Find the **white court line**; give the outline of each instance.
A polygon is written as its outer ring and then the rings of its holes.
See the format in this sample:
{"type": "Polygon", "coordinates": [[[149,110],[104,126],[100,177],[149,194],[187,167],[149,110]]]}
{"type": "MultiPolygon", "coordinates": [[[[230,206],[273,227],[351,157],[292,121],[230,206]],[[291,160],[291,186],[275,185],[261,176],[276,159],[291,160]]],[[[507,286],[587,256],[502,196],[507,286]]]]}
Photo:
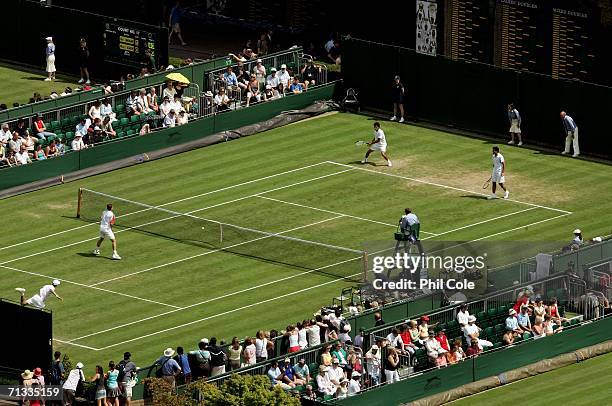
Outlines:
{"type": "Polygon", "coordinates": [[[89,286],[88,285],[72,281],[65,279],[42,274],[23,270],[17,268],[0,265],[0,268],[4,268],[13,271],[45,278],[50,279],[57,279],[61,281],[66,283],[71,284],[78,286],[97,290],[102,291],[116,295],[128,297],[128,298],[135,299],[169,307],[180,309],[179,306],[172,305],[148,299],[135,296],[120,292],[117,292],[102,288],[89,286]]]}
{"type": "Polygon", "coordinates": [[[76,346],[90,350],[96,351],[100,351],[100,349],[98,348],[88,346],[74,343],[67,341],[65,341],[55,338],[53,340],[63,344],[66,344],[76,346]]]}
{"type": "MultiPolygon", "coordinates": [[[[162,207],[186,201],[193,199],[227,190],[268,179],[288,174],[310,168],[324,164],[328,162],[320,162],[315,164],[305,166],[252,180],[206,192],[158,205],[154,207],[162,207]]],[[[30,243],[36,241],[52,237],[91,226],[96,225],[96,222],[83,225],[50,234],[0,248],[0,251],[30,243]]],[[[118,216],[116,218],[121,218],[149,210],[152,210],[149,208],[118,216]]]]}
{"type": "Polygon", "coordinates": [[[336,283],[341,279],[348,279],[363,273],[359,272],[342,278],[329,281],[313,286],[296,291],[253,303],[220,313],[209,316],[179,325],[161,330],[141,336],[121,341],[121,342],[109,345],[99,348],[99,350],[103,350],[128,343],[171,331],[222,316],[270,302],[296,295],[297,294],[324,286],[332,283],[336,283]]]}
{"type": "MultiPolygon", "coordinates": [[[[227,202],[206,207],[180,214],[183,215],[188,215],[209,209],[211,208],[241,200],[258,196],[267,193],[287,188],[321,179],[341,174],[353,170],[352,168],[341,171],[328,174],[283,186],[264,191],[227,202]]],[[[94,241],[98,239],[97,237],[87,239],[42,251],[5,261],[0,263],[0,265],[3,265],[40,255],[88,242],[94,241]]],[[[153,224],[160,222],[169,220],[179,216],[172,216],[170,217],[142,224],[137,226],[116,231],[115,234],[121,233],[132,229],[136,227],[140,227],[153,224]]],[[[93,225],[98,223],[92,223],[93,225]]]]}
{"type": "MultiPolygon", "coordinates": [[[[227,294],[187,306],[180,309],[173,310],[132,322],[124,324],[69,340],[66,343],[70,344],[75,341],[97,335],[120,328],[139,323],[140,322],[164,316],[182,310],[198,306],[207,303],[249,291],[297,277],[313,272],[338,265],[348,262],[360,259],[360,256],[347,260],[321,268],[293,275],[263,284],[227,294]]],[[[563,214],[558,216],[540,221],[534,222],[526,226],[521,226],[486,236],[464,243],[466,244],[495,236],[514,231],[518,229],[536,225],[545,222],[569,215],[570,214],[563,214]]],[[[384,249],[369,254],[374,255],[388,250],[384,249]]],[[[214,315],[199,321],[204,321],[211,318],[218,317],[218,315],[214,315]]],[[[440,234],[447,234],[455,231],[458,229],[453,229],[440,234]]],[[[136,341],[149,335],[128,340],[130,341],[136,341]]],[[[432,236],[422,239],[425,240],[433,238],[437,236],[432,236]]],[[[114,344],[110,346],[115,346],[120,344],[114,344]]],[[[457,228],[462,229],[467,226],[457,228]]],[[[188,323],[192,324],[198,321],[188,323]]],[[[220,315],[229,313],[225,312],[220,315]]],[[[252,307],[253,305],[245,306],[252,307]]],[[[170,329],[178,328],[174,327],[170,329]]],[[[110,347],[104,347],[104,349],[110,347]]]]}
{"type": "Polygon", "coordinates": [[[268,238],[272,238],[272,237],[316,225],[343,217],[344,216],[337,216],[330,218],[291,229],[269,235],[264,236],[234,244],[226,247],[209,251],[187,257],[167,263],[162,264],[142,270],[126,274],[89,285],[92,287],[133,276],[165,267],[197,258],[216,253],[240,246],[268,238]]]}
{"type": "MultiPolygon", "coordinates": [[[[373,223],[387,226],[397,228],[397,224],[386,223],[374,220],[338,212],[319,208],[311,206],[301,204],[264,196],[258,196],[257,197],[264,199],[273,201],[285,204],[309,209],[326,213],[340,215],[345,217],[373,223]]],[[[437,234],[424,231],[421,231],[421,233],[432,235],[437,235],[437,234]]]]}
{"type": "MultiPolygon", "coordinates": [[[[446,185],[436,183],[408,177],[391,173],[383,172],[356,166],[344,164],[332,161],[325,161],[328,163],[344,167],[348,167],[363,171],[381,175],[393,177],[438,187],[484,196],[488,196],[487,194],[483,193],[446,185]]],[[[512,202],[531,206],[567,214],[572,214],[572,212],[564,210],[541,205],[510,199],[503,199],[503,200],[512,202]]]]}
{"type": "MultiPolygon", "coordinates": [[[[267,286],[281,282],[312,273],[317,272],[353,261],[361,260],[361,257],[356,257],[349,259],[314,269],[287,276],[283,278],[278,279],[254,286],[229,293],[209,299],[176,309],[134,321],[126,323],[82,336],[66,341],[66,343],[71,343],[86,338],[104,333],[152,319],[167,315],[173,313],[205,304],[254,290],[267,286]]],[[[385,251],[384,249],[379,252],[385,251]]]]}

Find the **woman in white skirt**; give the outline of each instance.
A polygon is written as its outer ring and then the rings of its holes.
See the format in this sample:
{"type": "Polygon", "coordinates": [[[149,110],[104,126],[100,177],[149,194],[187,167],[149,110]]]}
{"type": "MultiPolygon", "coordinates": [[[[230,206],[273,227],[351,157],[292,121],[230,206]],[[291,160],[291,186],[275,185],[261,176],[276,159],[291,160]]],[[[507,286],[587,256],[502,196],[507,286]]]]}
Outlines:
{"type": "Polygon", "coordinates": [[[52,37],[47,37],[46,60],[46,72],[48,73],[48,77],[44,81],[50,81],[55,80],[55,74],[56,70],[55,65],[55,45],[53,41],[52,37]]]}

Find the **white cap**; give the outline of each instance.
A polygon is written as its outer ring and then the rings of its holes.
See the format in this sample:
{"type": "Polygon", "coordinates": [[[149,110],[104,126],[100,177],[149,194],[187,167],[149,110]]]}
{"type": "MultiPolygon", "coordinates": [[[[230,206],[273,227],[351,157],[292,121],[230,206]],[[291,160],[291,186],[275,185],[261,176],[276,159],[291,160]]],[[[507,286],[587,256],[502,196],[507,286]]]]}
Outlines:
{"type": "Polygon", "coordinates": [[[209,342],[210,341],[206,338],[202,338],[200,341],[201,343],[208,344],[209,342]]]}
{"type": "Polygon", "coordinates": [[[355,371],[354,372],[353,371],[351,375],[354,379],[355,377],[359,377],[362,375],[359,372],[355,371]]]}
{"type": "Polygon", "coordinates": [[[572,232],[575,234],[581,234],[581,230],[580,229],[576,229],[572,232]]]}
{"type": "Polygon", "coordinates": [[[54,39],[50,36],[45,38],[47,41],[51,41],[54,39]]]}
{"type": "Polygon", "coordinates": [[[61,280],[55,279],[52,281],[52,285],[55,286],[61,285],[60,284],[61,282],[59,281],[61,280]]]}
{"type": "Polygon", "coordinates": [[[166,69],[166,71],[174,69],[174,66],[172,65],[168,65],[166,69]]]}
{"type": "Polygon", "coordinates": [[[256,61],[257,63],[261,63],[262,61],[262,59],[257,59],[256,61]]]}
{"type": "Polygon", "coordinates": [[[82,369],[84,367],[83,363],[79,362],[76,364],[76,368],[78,369],[82,369]]]}
{"type": "Polygon", "coordinates": [[[281,69],[286,69],[287,68],[286,64],[282,64],[281,67],[281,69]]]}

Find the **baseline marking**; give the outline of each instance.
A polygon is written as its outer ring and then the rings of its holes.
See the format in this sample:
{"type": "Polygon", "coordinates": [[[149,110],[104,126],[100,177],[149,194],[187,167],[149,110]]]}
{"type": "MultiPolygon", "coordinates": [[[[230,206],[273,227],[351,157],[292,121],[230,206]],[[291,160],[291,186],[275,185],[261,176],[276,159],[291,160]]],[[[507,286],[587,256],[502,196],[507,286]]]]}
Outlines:
{"type": "MultiPolygon", "coordinates": [[[[477,192],[452,186],[445,185],[418,179],[390,173],[382,172],[370,169],[349,165],[340,163],[333,161],[325,161],[328,163],[344,167],[348,167],[363,171],[381,175],[393,177],[438,187],[484,196],[489,196],[486,194],[481,192],[477,192]]],[[[531,206],[567,214],[572,214],[572,212],[564,210],[541,205],[510,199],[503,199],[512,202],[531,206]]]]}
{"type": "Polygon", "coordinates": [[[66,283],[97,290],[102,291],[109,293],[143,301],[173,308],[180,309],[180,307],[173,305],[160,302],[127,294],[126,293],[118,292],[102,288],[90,286],[80,283],[61,278],[54,277],[38,273],[22,270],[17,268],[0,265],[0,267],[13,271],[45,278],[52,279],[57,279],[61,281],[66,283]]]}
{"type": "MultiPolygon", "coordinates": [[[[207,195],[212,194],[257,182],[299,171],[328,163],[326,162],[320,162],[314,164],[274,174],[233,185],[202,193],[173,201],[155,206],[156,207],[162,207],[186,201],[207,195]]],[[[50,234],[10,245],[4,247],[0,247],[0,251],[36,241],[52,237],[77,230],[94,225],[96,223],[92,223],[79,226],[50,234]]],[[[143,212],[152,209],[148,208],[134,212],[118,216],[116,218],[120,218],[143,212]]]]}

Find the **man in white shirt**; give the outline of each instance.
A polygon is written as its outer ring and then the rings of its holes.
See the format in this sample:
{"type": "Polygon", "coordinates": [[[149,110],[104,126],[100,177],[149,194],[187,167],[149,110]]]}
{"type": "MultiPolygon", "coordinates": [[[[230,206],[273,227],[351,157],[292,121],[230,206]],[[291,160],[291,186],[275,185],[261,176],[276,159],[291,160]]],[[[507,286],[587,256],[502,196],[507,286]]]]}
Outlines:
{"type": "Polygon", "coordinates": [[[75,134],[79,134],[83,137],[87,136],[88,130],[88,129],[91,125],[91,120],[88,118],[81,118],[80,122],[76,125],[75,130],[75,134]]]}
{"type": "Polygon", "coordinates": [[[18,132],[16,131],[12,133],[12,137],[8,143],[9,149],[9,150],[14,152],[15,154],[19,152],[20,152],[23,141],[18,132]]]}
{"type": "Polygon", "coordinates": [[[177,113],[185,110],[181,101],[181,98],[178,94],[174,96],[174,100],[172,101],[171,102],[171,108],[177,113]]]}
{"type": "Polygon", "coordinates": [[[176,117],[175,110],[171,109],[169,113],[164,117],[163,123],[163,127],[175,127],[176,123],[176,117]]]}
{"type": "Polygon", "coordinates": [[[291,78],[287,70],[286,64],[282,64],[281,66],[281,70],[277,75],[280,83],[281,89],[280,88],[281,93],[282,93],[289,88],[289,83],[290,85],[291,78]]]}
{"type": "Polygon", "coordinates": [[[328,367],[322,364],[319,368],[319,372],[316,379],[317,385],[317,390],[323,395],[335,395],[337,386],[330,381],[328,374],[328,367]]]}
{"type": "Polygon", "coordinates": [[[332,363],[332,367],[328,368],[327,374],[330,380],[334,385],[338,386],[340,383],[344,378],[344,371],[340,366],[340,362],[337,358],[333,358],[332,363]]]}
{"type": "Polygon", "coordinates": [[[112,229],[115,223],[115,216],[112,210],[113,205],[109,203],[106,207],[101,216],[100,229],[100,236],[96,244],[96,247],[93,251],[93,255],[100,255],[100,247],[105,238],[107,238],[111,240],[113,252],[112,259],[117,260],[121,260],[121,258],[117,252],[117,245],[115,236],[112,229]]]}
{"type": "Polygon", "coordinates": [[[15,154],[15,159],[18,165],[26,165],[32,162],[29,156],[26,145],[21,144],[23,145],[20,146],[20,151],[19,152],[15,154]]]}
{"type": "Polygon", "coordinates": [[[399,332],[400,331],[396,328],[395,327],[392,331],[386,338],[389,343],[389,345],[397,349],[399,353],[403,353],[404,344],[399,332]]]}
{"type": "Polygon", "coordinates": [[[366,364],[366,368],[368,373],[372,380],[374,385],[380,384],[381,364],[381,357],[378,345],[374,344],[371,348],[365,355],[366,364]]]}
{"type": "Polygon", "coordinates": [[[504,191],[504,199],[507,199],[509,196],[509,192],[504,185],[505,181],[505,171],[506,167],[504,158],[500,151],[498,146],[494,146],[492,149],[492,164],[493,168],[491,177],[492,187],[492,195],[487,199],[496,199],[496,189],[497,183],[504,191]]]}
{"type": "Polygon", "coordinates": [[[470,315],[469,313],[467,303],[466,305],[465,303],[461,305],[457,314],[457,321],[460,326],[462,330],[468,325],[468,320],[470,315]]]}
{"type": "Polygon", "coordinates": [[[12,134],[10,130],[9,126],[7,123],[3,123],[0,132],[0,143],[1,143],[6,145],[12,138],[12,134]]]}
{"type": "Polygon", "coordinates": [[[477,317],[470,315],[468,319],[468,325],[464,329],[464,335],[466,339],[468,347],[472,346],[471,345],[472,339],[477,339],[479,348],[481,349],[486,346],[487,348],[494,345],[489,341],[479,338],[480,329],[475,323],[477,317]]]}
{"type": "Polygon", "coordinates": [[[169,97],[165,96],[163,102],[160,107],[160,111],[162,118],[165,118],[173,108],[172,109],[172,104],[169,97]]]}
{"type": "Polygon", "coordinates": [[[280,83],[281,85],[280,79],[276,72],[277,72],[276,68],[272,67],[270,70],[270,74],[267,76],[266,81],[266,85],[268,85],[272,88],[273,96],[277,96],[279,95],[280,83]]]}
{"type": "Polygon", "coordinates": [[[354,371],[351,376],[351,379],[348,386],[348,396],[353,396],[360,392],[361,389],[360,386],[359,380],[361,376],[361,373],[354,371]]]}
{"type": "Polygon", "coordinates": [[[369,147],[366,153],[364,159],[360,162],[363,164],[367,163],[369,155],[374,151],[380,151],[382,156],[387,162],[387,166],[391,167],[392,163],[386,153],[387,145],[386,138],[384,133],[380,126],[380,122],[376,122],[373,124],[374,130],[374,138],[368,144],[369,147]]]}
{"type": "Polygon", "coordinates": [[[214,98],[215,108],[216,106],[217,111],[224,111],[229,109],[229,103],[230,101],[226,93],[224,88],[220,88],[218,93],[214,98]]]}
{"type": "Polygon", "coordinates": [[[75,395],[78,385],[81,381],[85,382],[85,378],[82,370],[84,366],[80,361],[76,365],[76,369],[71,370],[66,380],[63,385],[64,403],[62,404],[72,406],[75,399],[75,395]]]}
{"type": "Polygon", "coordinates": [[[82,139],[82,135],[79,133],[75,133],[75,137],[71,143],[71,149],[75,151],[79,151],[79,150],[87,148],[82,139]]]}
{"type": "Polygon", "coordinates": [[[51,284],[45,285],[40,289],[38,294],[35,295],[28,299],[25,299],[25,288],[15,288],[21,295],[20,302],[22,306],[29,305],[42,309],[45,307],[45,302],[50,293],[56,297],[61,301],[63,300],[56,292],[56,287],[60,285],[60,280],[54,279],[51,284]]]}

